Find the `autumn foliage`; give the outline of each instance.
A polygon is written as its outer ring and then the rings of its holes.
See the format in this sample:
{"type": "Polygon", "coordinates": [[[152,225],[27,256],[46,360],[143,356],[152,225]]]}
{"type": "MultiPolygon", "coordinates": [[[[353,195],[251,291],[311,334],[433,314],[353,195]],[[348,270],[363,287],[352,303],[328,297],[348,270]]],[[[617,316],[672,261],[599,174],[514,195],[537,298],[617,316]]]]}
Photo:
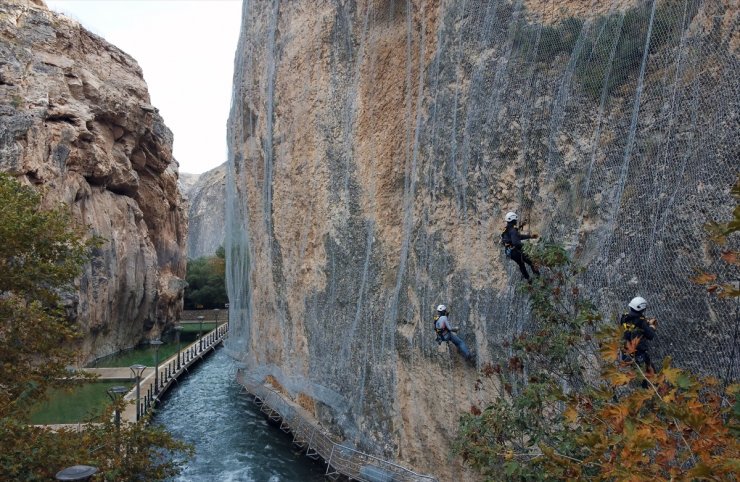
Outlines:
{"type": "MultiPolygon", "coordinates": [[[[574,279],[579,273],[560,246],[540,244],[529,255],[546,267],[542,279],[524,288],[530,296],[534,322],[533,331],[511,341],[512,357],[504,364],[483,366],[482,375],[500,381],[501,393],[497,401],[484,409],[477,408],[462,416],[454,451],[489,480],[583,480],[606,481],[692,480],[736,480],[740,469],[740,418],[739,385],[727,385],[713,377],[700,377],[672,366],[668,358],[656,374],[647,374],[633,359],[639,338],[624,346],[621,327],[614,321],[603,323],[600,315],[578,289],[574,279]]],[[[707,274],[700,274],[695,281],[707,285],[710,291],[726,297],[738,297],[738,289],[707,274]]],[[[736,208],[734,221],[709,225],[711,232],[721,242],[740,229],[740,208],[736,208]]],[[[737,252],[724,251],[722,260],[737,264],[737,252]]],[[[740,182],[733,192],[740,198],[740,182]]]]}
{"type": "Polygon", "coordinates": [[[174,439],[162,429],[142,423],[114,425],[111,418],[113,407],[107,407],[104,418],[83,424],[83,430],[52,430],[29,425],[29,409],[36,402],[43,399],[50,387],[71,388],[85,379],[76,372],[72,377],[66,367],[75,364],[75,343],[80,335],[76,325],[67,315],[64,300],[74,296],[74,282],[90,252],[102,241],[88,235],[83,227],[76,225],[66,206],[45,209],[41,207],[42,196],[31,187],[23,186],[7,174],[0,173],[0,312],[0,461],[0,481],[51,481],[56,472],[68,466],[82,464],[96,466],[99,470],[96,480],[160,480],[177,475],[184,459],[192,453],[191,447],[174,439]]]}

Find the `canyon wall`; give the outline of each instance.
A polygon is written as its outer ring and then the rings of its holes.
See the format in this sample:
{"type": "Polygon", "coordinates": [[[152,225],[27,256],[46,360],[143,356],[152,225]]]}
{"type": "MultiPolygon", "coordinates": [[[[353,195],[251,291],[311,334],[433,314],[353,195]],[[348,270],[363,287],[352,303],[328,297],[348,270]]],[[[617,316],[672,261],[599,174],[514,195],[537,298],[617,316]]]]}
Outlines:
{"type": "Polygon", "coordinates": [[[67,204],[75,217],[91,234],[103,238],[103,244],[95,250],[77,283],[78,292],[66,295],[67,309],[85,334],[80,353],[80,362],[130,347],[147,338],[157,338],[166,325],[175,322],[182,308],[186,258],[187,211],[177,186],[178,166],[172,155],[172,134],[152,104],[139,66],[132,57],[80,26],[77,22],[48,10],[41,1],[10,0],[0,3],[0,169],[10,173],[24,183],[39,187],[46,205],[67,204]]]}
{"type": "Polygon", "coordinates": [[[186,180],[185,187],[181,190],[188,201],[188,216],[189,222],[187,244],[187,258],[194,259],[205,256],[214,256],[218,248],[224,244],[225,228],[225,187],[226,165],[224,164],[197,176],[187,174],[186,180]]]}
{"type": "Polygon", "coordinates": [[[483,406],[497,394],[492,382],[476,383],[480,373],[464,364],[454,348],[436,345],[430,319],[437,303],[447,304],[464,340],[478,352],[477,365],[506,363],[509,339],[531,328],[527,295],[518,289],[522,277],[498,244],[505,212],[515,209],[545,241],[561,242],[585,269],[579,284],[611,323],[633,295],[648,298],[649,313],[662,321],[653,357],[673,356],[676,365],[733,379],[740,374],[733,336],[737,327],[736,304],[709,295],[689,280],[699,269],[734,278],[702,227],[709,220],[728,220],[734,204],[729,192],[737,177],[740,34],[736,1],[684,1],[544,2],[536,0],[362,0],[273,2],[244,2],[242,30],[235,65],[226,190],[226,252],[232,331],[226,348],[246,365],[255,381],[269,380],[308,409],[345,442],[447,480],[475,478],[449,452],[460,412],[483,406]]]}

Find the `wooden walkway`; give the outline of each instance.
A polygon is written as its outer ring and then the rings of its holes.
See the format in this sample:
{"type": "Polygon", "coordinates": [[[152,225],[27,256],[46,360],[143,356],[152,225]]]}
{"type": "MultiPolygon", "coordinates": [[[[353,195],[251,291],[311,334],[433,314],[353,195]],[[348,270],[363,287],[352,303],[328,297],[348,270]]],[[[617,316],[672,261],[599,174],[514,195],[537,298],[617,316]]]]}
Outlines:
{"type": "MultiPolygon", "coordinates": [[[[159,399],[177,380],[180,375],[187,372],[189,367],[197,363],[207,354],[215,350],[218,345],[222,343],[228,333],[228,322],[220,325],[213,330],[205,334],[193,343],[185,347],[180,353],[179,365],[177,353],[160,364],[160,372],[157,378],[153,372],[141,380],[139,405],[140,417],[144,416],[151,408],[155,407],[159,399]],[[157,379],[159,386],[155,388],[155,377],[157,379]]],[[[123,399],[132,400],[133,404],[127,405],[127,409],[122,415],[122,420],[136,421],[136,386],[123,399]]]]}
{"type": "MultiPolygon", "coordinates": [[[[139,413],[137,419],[136,385],[124,396],[124,400],[130,401],[121,415],[121,421],[135,422],[153,408],[163,395],[182,374],[186,373],[190,367],[197,363],[206,355],[213,351],[226,337],[228,330],[228,323],[225,322],[201,337],[193,343],[182,348],[179,354],[175,354],[159,363],[159,377],[155,376],[155,367],[148,367],[143,371],[140,382],[139,413]],[[158,387],[155,387],[155,377],[157,381],[158,387]]],[[[98,380],[108,380],[135,381],[132,371],[127,366],[118,368],[89,368],[84,371],[100,375],[98,380]]]]}
{"type": "Polygon", "coordinates": [[[316,424],[313,419],[303,408],[286,398],[269,385],[258,384],[247,379],[244,370],[240,368],[237,372],[237,380],[254,398],[254,402],[267,417],[280,427],[282,431],[293,434],[293,443],[305,451],[305,455],[314,459],[322,459],[327,466],[326,475],[334,479],[344,476],[352,480],[372,482],[437,482],[437,478],[427,475],[422,475],[396,464],[362,452],[342,444],[316,424]]]}
{"type": "MultiPolygon", "coordinates": [[[[142,373],[139,387],[140,391],[138,407],[139,411],[137,416],[137,396],[135,378],[129,367],[104,368],[87,368],[83,371],[100,375],[98,380],[117,380],[128,382],[134,381],[133,388],[123,396],[127,402],[125,410],[121,414],[121,420],[127,422],[135,422],[156,406],[158,401],[172,384],[191,367],[216,348],[226,337],[228,330],[228,322],[225,322],[192,343],[184,347],[179,354],[179,367],[178,363],[178,354],[173,355],[160,363],[159,368],[159,376],[157,377],[158,391],[155,387],[155,367],[146,367],[142,373]]],[[[52,430],[64,429],[80,431],[84,429],[85,422],[69,424],[50,424],[42,426],[52,430]]]]}

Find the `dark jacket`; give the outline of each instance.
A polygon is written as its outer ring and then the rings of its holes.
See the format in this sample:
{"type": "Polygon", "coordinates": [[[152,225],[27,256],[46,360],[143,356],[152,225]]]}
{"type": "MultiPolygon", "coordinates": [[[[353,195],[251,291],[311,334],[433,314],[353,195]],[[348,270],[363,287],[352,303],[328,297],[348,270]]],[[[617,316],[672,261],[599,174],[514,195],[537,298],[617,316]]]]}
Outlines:
{"type": "Polygon", "coordinates": [[[656,334],[655,329],[650,326],[647,322],[647,319],[642,312],[638,312],[630,308],[630,312],[622,315],[620,322],[625,330],[623,337],[624,341],[628,342],[639,336],[641,338],[636,350],[638,352],[646,352],[648,348],[648,340],[652,340],[656,334]]]}
{"type": "Polygon", "coordinates": [[[531,235],[521,234],[518,229],[516,221],[512,221],[507,223],[506,230],[502,234],[502,240],[505,246],[514,248],[515,249],[521,249],[523,245],[522,241],[533,238],[531,235]]]}

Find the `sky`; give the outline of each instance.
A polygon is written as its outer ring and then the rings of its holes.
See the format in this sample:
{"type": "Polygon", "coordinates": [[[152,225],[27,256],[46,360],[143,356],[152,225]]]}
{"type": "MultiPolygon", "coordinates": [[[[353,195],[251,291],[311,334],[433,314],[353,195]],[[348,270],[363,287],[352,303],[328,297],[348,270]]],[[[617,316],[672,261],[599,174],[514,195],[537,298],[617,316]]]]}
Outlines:
{"type": "Polygon", "coordinates": [[[237,45],[241,18],[241,0],[45,0],[48,7],[78,21],[86,28],[132,56],[140,65],[149,89],[152,105],[157,107],[174,136],[174,155],[180,165],[179,172],[198,174],[214,168],[227,160],[226,127],[231,101],[234,56],[237,45]]]}

